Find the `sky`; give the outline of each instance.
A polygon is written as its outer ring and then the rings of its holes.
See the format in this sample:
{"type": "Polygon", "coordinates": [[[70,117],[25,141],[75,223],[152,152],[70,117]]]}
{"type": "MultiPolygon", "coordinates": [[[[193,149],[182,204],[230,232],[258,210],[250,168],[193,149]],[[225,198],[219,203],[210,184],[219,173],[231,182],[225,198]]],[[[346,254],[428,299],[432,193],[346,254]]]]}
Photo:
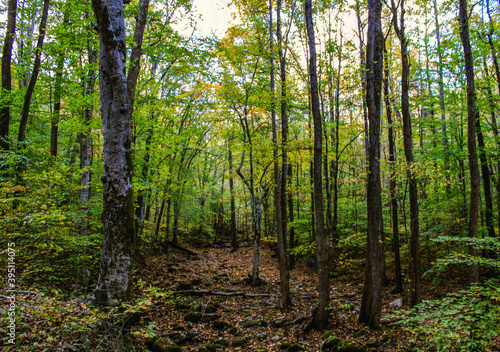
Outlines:
{"type": "MultiPolygon", "coordinates": [[[[200,15],[200,19],[195,23],[198,30],[197,35],[202,36],[210,36],[214,35],[220,38],[222,38],[232,19],[233,10],[228,7],[229,0],[193,0],[193,10],[200,15]]],[[[193,29],[189,28],[187,20],[181,20],[179,24],[179,29],[184,35],[189,35],[193,29]]]]}

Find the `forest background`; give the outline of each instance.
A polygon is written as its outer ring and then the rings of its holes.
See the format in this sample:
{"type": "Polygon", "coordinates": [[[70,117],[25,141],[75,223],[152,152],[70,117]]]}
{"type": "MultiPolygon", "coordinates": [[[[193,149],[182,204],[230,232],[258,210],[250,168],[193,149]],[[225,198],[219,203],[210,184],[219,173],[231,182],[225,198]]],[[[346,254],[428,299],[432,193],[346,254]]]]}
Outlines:
{"type": "MultiPolygon", "coordinates": [[[[498,59],[500,2],[484,0],[469,4],[464,1],[314,1],[231,1],[234,17],[222,34],[210,35],[196,31],[197,14],[189,0],[114,1],[4,0],[1,110],[0,115],[0,195],[3,286],[8,290],[10,247],[15,253],[15,290],[20,295],[44,295],[40,305],[55,306],[93,294],[94,304],[113,308],[118,300],[131,303],[128,311],[96,310],[70,329],[89,329],[144,308],[141,304],[173,294],[157,290],[139,274],[146,258],[177,250],[229,243],[233,250],[251,244],[252,260],[247,269],[250,287],[262,284],[258,261],[265,243],[277,256],[279,306],[286,311],[295,302],[288,283],[295,267],[307,262],[318,271],[318,306],[310,312],[312,327],[327,329],[332,310],[329,298],[331,277],[366,272],[358,320],[376,330],[388,325],[408,331],[414,344],[444,348],[494,350],[499,338],[500,135],[498,125],[500,74],[498,59]],[[384,289],[401,295],[400,313],[382,317],[384,289]]],[[[25,342],[38,336],[21,323],[26,311],[18,304],[18,339],[25,342]]],[[[123,329],[112,337],[131,348],[123,329]]],[[[139,325],[140,344],[152,333],[139,325]]]]}

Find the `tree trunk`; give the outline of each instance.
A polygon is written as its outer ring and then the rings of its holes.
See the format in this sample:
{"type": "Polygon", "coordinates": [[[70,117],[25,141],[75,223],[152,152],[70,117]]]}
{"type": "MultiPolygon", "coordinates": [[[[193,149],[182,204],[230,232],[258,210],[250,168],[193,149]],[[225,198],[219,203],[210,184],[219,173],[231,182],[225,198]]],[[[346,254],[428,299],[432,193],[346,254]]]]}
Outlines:
{"type": "Polygon", "coordinates": [[[410,261],[409,265],[410,287],[410,303],[412,307],[420,302],[420,264],[419,241],[419,225],[417,180],[415,176],[414,167],[412,132],[409,98],[409,76],[410,70],[408,48],[408,44],[405,32],[404,14],[405,16],[404,0],[400,2],[400,10],[401,12],[400,23],[398,24],[397,10],[393,0],[391,0],[393,16],[393,22],[395,30],[399,38],[401,45],[402,75],[401,78],[402,83],[401,90],[404,150],[406,159],[407,169],[407,176],[409,184],[410,220],[410,261]]]}
{"type": "Polygon", "coordinates": [[[50,0],[44,0],[43,8],[41,17],[40,22],[38,39],[36,49],[35,59],[30,81],[25,95],[18,135],[18,144],[22,143],[25,139],[26,129],[30,110],[31,102],[32,97],[37,80],[40,69],[41,63],[41,56],[46,29],[50,0]]]}
{"type": "Polygon", "coordinates": [[[229,180],[230,193],[231,215],[231,239],[232,249],[235,250],[238,248],[237,230],[236,225],[235,201],[234,190],[233,169],[233,163],[232,154],[231,150],[228,151],[229,169],[229,175],[230,173],[229,180]]]}
{"type": "Polygon", "coordinates": [[[103,212],[102,218],[103,226],[103,235],[99,278],[95,295],[97,304],[114,305],[116,299],[131,299],[133,282],[133,262],[136,240],[136,233],[134,211],[132,141],[132,128],[131,124],[135,89],[139,68],[142,40],[150,0],[141,0],[134,36],[135,45],[132,49],[131,60],[128,77],[125,76],[126,62],[126,31],[123,4],[123,0],[93,0],[92,4],[100,37],[100,90],[101,112],[104,140],[103,212]]]}
{"type": "Polygon", "coordinates": [[[391,213],[393,233],[393,249],[395,257],[395,265],[396,293],[399,293],[403,291],[403,285],[400,252],[399,233],[398,210],[398,206],[396,190],[397,181],[396,176],[396,150],[394,136],[394,131],[392,117],[392,107],[389,95],[389,78],[390,74],[388,57],[386,48],[384,44],[384,62],[385,66],[384,73],[384,99],[388,124],[389,161],[390,165],[390,178],[389,185],[391,201],[391,213]]]}
{"type": "Polygon", "coordinates": [[[2,60],[2,107],[0,110],[0,148],[7,150],[11,147],[8,140],[9,136],[9,126],[11,118],[10,111],[11,100],[12,78],[11,67],[13,42],[15,33],[16,24],[17,0],[9,0],[8,4],[7,25],[3,49],[2,60]]]}
{"type": "Polygon", "coordinates": [[[307,30],[309,53],[310,53],[309,66],[311,107],[314,124],[314,196],[317,247],[316,251],[318,263],[318,277],[319,283],[318,287],[319,297],[319,301],[318,310],[315,319],[315,324],[317,329],[321,330],[325,329],[328,323],[328,311],[326,310],[329,300],[330,284],[329,280],[328,247],[326,240],[323,205],[322,168],[322,119],[320,109],[316,63],[316,49],[313,22],[311,0],[305,0],[305,18],[307,30]]]}
{"type": "MultiPolygon", "coordinates": [[[[282,192],[280,171],[279,164],[279,148],[277,138],[277,128],[275,108],[275,83],[274,60],[274,46],[272,13],[273,11],[272,0],[269,0],[270,32],[270,78],[271,100],[271,111],[272,133],[273,146],[274,166],[274,173],[275,185],[274,196],[276,224],[276,230],[278,245],[279,268],[280,276],[280,288],[281,292],[280,303],[281,308],[287,309],[291,302],[289,284],[289,275],[285,241],[286,235],[283,230],[282,207],[286,209],[286,204],[282,204],[281,192],[282,192]]],[[[279,13],[281,4],[278,0],[278,15],[279,13]]]]}
{"type": "MultiPolygon", "coordinates": [[[[447,181],[451,180],[448,174],[449,166],[449,155],[448,146],[447,129],[445,111],[444,83],[443,63],[441,43],[441,37],[439,21],[438,17],[437,0],[433,0],[434,16],[435,21],[436,37],[436,41],[438,56],[438,74],[439,92],[439,96],[441,116],[443,138],[444,150],[444,158],[446,177],[447,181]]],[[[450,192],[450,188],[447,184],[447,192],[450,192]]]]}
{"type": "MultiPolygon", "coordinates": [[[[471,184],[470,193],[470,204],[469,213],[468,236],[476,239],[478,230],[478,215],[480,196],[480,192],[479,169],[476,148],[476,122],[477,116],[473,61],[471,47],[469,37],[469,26],[467,0],[459,0],[460,35],[464,51],[464,59],[467,82],[467,97],[468,125],[467,140],[469,167],[471,184]]],[[[478,265],[473,263],[470,268],[470,281],[475,282],[479,280],[478,265]]],[[[477,256],[477,249],[471,246],[470,253],[473,256],[477,256]]]]}
{"type": "Polygon", "coordinates": [[[367,324],[371,328],[375,329],[379,327],[382,303],[382,271],[379,236],[381,197],[380,170],[380,115],[383,61],[383,39],[381,25],[381,0],[368,0],[368,37],[366,57],[366,103],[368,110],[369,129],[368,166],[367,193],[367,214],[368,218],[367,239],[367,258],[366,273],[359,318],[359,322],[367,324]]]}

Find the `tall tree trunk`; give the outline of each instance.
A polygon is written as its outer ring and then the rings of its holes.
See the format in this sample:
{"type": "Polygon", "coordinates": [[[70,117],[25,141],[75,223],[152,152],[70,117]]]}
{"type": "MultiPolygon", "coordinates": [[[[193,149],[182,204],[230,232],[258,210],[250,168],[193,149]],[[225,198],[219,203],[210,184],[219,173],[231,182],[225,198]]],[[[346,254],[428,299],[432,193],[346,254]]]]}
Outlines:
{"type": "Polygon", "coordinates": [[[402,75],[401,78],[402,83],[401,90],[401,96],[404,148],[407,167],[407,176],[409,184],[410,220],[410,261],[409,265],[410,287],[410,303],[412,307],[420,302],[420,264],[419,241],[419,225],[418,202],[418,194],[417,181],[414,170],[414,164],[412,132],[409,98],[409,75],[410,71],[408,47],[408,43],[405,32],[405,26],[404,17],[405,13],[404,0],[400,1],[400,6],[401,16],[398,24],[397,9],[393,0],[391,0],[394,27],[401,44],[402,75]]]}
{"type": "Polygon", "coordinates": [[[230,193],[231,215],[231,239],[232,249],[235,250],[238,248],[238,244],[236,224],[235,200],[234,191],[233,168],[233,161],[232,154],[231,150],[228,151],[229,169],[229,175],[230,173],[229,180],[230,193]]]}
{"type": "Polygon", "coordinates": [[[375,329],[379,327],[382,303],[382,270],[379,238],[381,197],[380,164],[380,114],[383,65],[383,38],[381,26],[381,0],[368,0],[368,25],[366,61],[366,102],[368,110],[369,130],[367,195],[367,214],[368,218],[367,239],[367,258],[366,273],[359,318],[360,322],[367,324],[371,328],[375,329]]]}
{"type": "Polygon", "coordinates": [[[321,330],[325,329],[328,323],[328,312],[326,309],[328,305],[330,289],[328,257],[328,245],[326,240],[323,205],[322,168],[322,119],[320,109],[316,63],[316,49],[313,22],[311,0],[305,0],[305,19],[307,30],[309,53],[310,53],[309,64],[311,107],[314,125],[314,196],[316,231],[316,251],[318,263],[318,285],[319,301],[318,310],[315,319],[315,324],[317,329],[321,330]]]}
{"type": "Polygon", "coordinates": [[[136,240],[136,233],[134,211],[132,141],[132,128],[131,124],[135,91],[139,70],[142,42],[149,5],[149,0],[141,0],[134,35],[135,45],[132,49],[128,77],[125,76],[126,62],[126,31],[123,4],[123,0],[91,0],[100,37],[100,90],[101,112],[104,140],[103,213],[103,235],[99,277],[95,296],[97,304],[114,305],[116,299],[128,299],[132,298],[133,274],[133,262],[136,240]]]}
{"type": "Polygon", "coordinates": [[[391,213],[393,232],[393,249],[395,257],[395,272],[396,286],[395,290],[397,294],[403,291],[403,285],[400,252],[399,233],[398,210],[398,204],[396,190],[397,181],[396,176],[396,151],[394,135],[394,131],[392,117],[392,107],[389,92],[389,79],[390,75],[388,55],[386,45],[384,45],[384,62],[385,66],[384,73],[384,99],[388,124],[389,159],[390,167],[390,176],[389,185],[391,201],[391,213]]]}
{"type": "MultiPolygon", "coordinates": [[[[493,40],[495,33],[491,15],[489,0],[486,0],[487,13],[489,20],[489,24],[488,41],[494,65],[497,82],[497,87],[500,94],[500,66],[498,62],[497,53],[493,40]]],[[[498,126],[496,122],[495,115],[496,114],[492,113],[492,123],[493,129],[497,143],[498,148],[497,161],[497,176],[496,180],[497,198],[497,218],[499,230],[499,238],[500,236],[500,142],[498,130],[498,126]]]]}
{"type": "MultiPolygon", "coordinates": [[[[288,188],[288,208],[289,220],[291,224],[289,234],[289,246],[290,250],[289,261],[289,269],[293,269],[295,265],[295,255],[293,254],[293,250],[295,246],[295,227],[293,226],[294,216],[294,212],[292,179],[292,166],[293,165],[289,164],[287,170],[288,168],[288,184],[290,185],[288,188]]],[[[298,175],[298,169],[297,172],[298,175]]]]}
{"type": "MultiPolygon", "coordinates": [[[[439,93],[439,97],[441,116],[443,138],[444,150],[444,159],[446,175],[446,178],[449,182],[450,176],[448,175],[449,165],[449,155],[448,146],[447,129],[445,111],[444,83],[443,63],[441,43],[441,37],[439,21],[438,17],[437,0],[433,0],[434,15],[436,35],[436,41],[438,56],[438,73],[439,93]]],[[[451,187],[447,186],[448,193],[451,187]]]]}
{"type": "Polygon", "coordinates": [[[7,25],[2,56],[2,106],[0,110],[0,148],[7,150],[11,147],[8,141],[9,135],[9,126],[11,118],[10,111],[11,100],[12,78],[11,67],[13,42],[15,33],[16,24],[17,0],[9,0],[8,4],[7,25]]]}
{"type": "MultiPolygon", "coordinates": [[[[282,203],[282,194],[281,179],[279,163],[279,151],[277,131],[277,126],[275,108],[275,83],[274,60],[274,45],[272,13],[273,11],[272,0],[269,0],[270,31],[270,66],[271,102],[271,114],[272,130],[274,165],[275,190],[274,195],[277,239],[278,243],[279,270],[280,274],[280,292],[281,290],[280,304],[283,309],[287,309],[291,303],[289,283],[289,272],[285,241],[286,237],[283,227],[284,222],[282,217],[283,213],[282,208],[286,209],[286,203],[282,203]]],[[[278,0],[278,28],[280,25],[280,17],[279,17],[281,2],[278,0]]],[[[279,43],[281,38],[278,38],[278,45],[279,43]]]]}
{"type": "Polygon", "coordinates": [[[46,29],[50,0],[44,0],[44,2],[40,22],[38,39],[36,49],[35,59],[30,81],[25,95],[18,135],[18,143],[22,143],[25,139],[26,129],[30,110],[31,102],[32,97],[37,80],[40,69],[41,63],[41,56],[46,29]]]}
{"type": "MultiPolygon", "coordinates": [[[[80,149],[80,166],[81,174],[80,183],[81,187],[80,192],[80,203],[86,206],[91,196],[91,189],[90,184],[92,177],[91,167],[92,165],[92,149],[91,124],[94,110],[92,101],[83,113],[83,122],[86,130],[79,135],[80,149]]],[[[85,90],[85,96],[91,96],[94,92],[95,86],[95,82],[97,78],[96,71],[90,68],[88,72],[87,80],[85,90]]],[[[97,62],[98,53],[93,49],[89,39],[88,59],[90,67],[97,62]]],[[[88,220],[86,219],[80,230],[81,235],[83,236],[88,234],[88,220]]]]}
{"type": "MultiPolygon", "coordinates": [[[[54,107],[52,116],[51,120],[51,124],[50,155],[57,158],[58,148],[58,133],[60,117],[61,106],[62,86],[62,78],[63,74],[65,53],[61,50],[58,55],[56,61],[55,85],[54,92],[54,107]]],[[[69,23],[69,7],[65,5],[64,10],[63,19],[63,28],[66,30],[69,23]]],[[[60,43],[63,45],[65,43],[60,43]]]]}
{"type": "MultiPolygon", "coordinates": [[[[464,60],[467,79],[467,95],[468,127],[467,138],[468,154],[470,177],[471,186],[470,191],[470,204],[469,213],[468,236],[476,239],[478,230],[478,217],[480,193],[479,168],[476,147],[476,121],[477,117],[476,102],[473,61],[469,35],[469,28],[467,0],[459,0],[460,35],[464,51],[464,60]]],[[[479,280],[478,265],[473,263],[470,268],[470,281],[475,282],[479,280]]],[[[473,256],[477,256],[477,249],[471,246],[470,253],[473,256]]]]}
{"type": "Polygon", "coordinates": [[[490,173],[486,153],[486,148],[482,131],[480,121],[479,111],[476,111],[477,116],[476,119],[476,130],[478,146],[478,150],[481,169],[481,174],[483,182],[483,186],[485,203],[485,210],[486,226],[488,233],[488,237],[495,237],[494,225],[493,210],[493,205],[491,188],[490,173]]]}

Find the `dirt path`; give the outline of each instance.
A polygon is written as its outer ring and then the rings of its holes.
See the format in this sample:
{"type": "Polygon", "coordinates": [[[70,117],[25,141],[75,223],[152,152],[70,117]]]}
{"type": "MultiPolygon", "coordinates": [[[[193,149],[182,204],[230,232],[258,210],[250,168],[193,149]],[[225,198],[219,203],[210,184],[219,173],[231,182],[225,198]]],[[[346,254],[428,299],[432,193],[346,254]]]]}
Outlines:
{"type": "MultiPolygon", "coordinates": [[[[252,255],[252,248],[246,247],[232,253],[229,248],[211,248],[194,250],[198,255],[192,256],[181,253],[172,253],[167,256],[152,258],[141,275],[147,284],[171,291],[188,290],[207,290],[223,292],[244,292],[248,294],[265,294],[271,297],[254,297],[203,295],[199,296],[179,294],[169,298],[164,302],[158,302],[147,318],[154,322],[156,335],[160,337],[169,337],[180,345],[184,351],[209,351],[218,346],[218,350],[251,351],[278,351],[292,343],[296,343],[305,350],[310,351],[320,350],[324,334],[313,330],[304,333],[304,322],[290,323],[308,314],[315,303],[317,279],[314,271],[301,265],[291,272],[291,288],[294,307],[285,313],[279,309],[276,296],[279,292],[278,271],[277,259],[271,258],[270,252],[264,248],[260,264],[260,277],[268,283],[256,288],[248,286],[245,280],[250,272],[252,255]]],[[[388,335],[391,331],[372,332],[357,323],[357,318],[361,288],[360,277],[343,277],[332,278],[330,331],[342,341],[346,341],[365,350],[394,351],[398,350],[388,335]]]]}

